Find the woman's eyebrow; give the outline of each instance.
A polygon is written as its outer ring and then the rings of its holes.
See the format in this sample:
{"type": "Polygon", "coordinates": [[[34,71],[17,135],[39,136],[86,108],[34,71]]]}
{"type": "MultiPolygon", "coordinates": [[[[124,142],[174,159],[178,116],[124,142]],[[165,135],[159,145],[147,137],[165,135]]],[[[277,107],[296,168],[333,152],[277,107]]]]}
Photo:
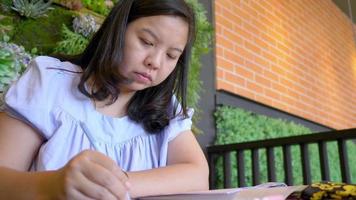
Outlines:
{"type": "MultiPolygon", "coordinates": [[[[140,31],[147,33],[152,36],[155,40],[159,40],[158,36],[153,32],[149,29],[145,28],[144,28],[140,31]]],[[[183,50],[179,48],[170,48],[173,50],[177,51],[181,53],[183,53],[183,50]]]]}
{"type": "Polygon", "coordinates": [[[150,35],[156,40],[158,40],[158,36],[155,34],[150,30],[146,28],[144,28],[140,31],[148,33],[150,35]]]}
{"type": "Polygon", "coordinates": [[[183,50],[182,50],[178,48],[170,48],[173,50],[177,51],[181,53],[183,53],[183,50]]]}

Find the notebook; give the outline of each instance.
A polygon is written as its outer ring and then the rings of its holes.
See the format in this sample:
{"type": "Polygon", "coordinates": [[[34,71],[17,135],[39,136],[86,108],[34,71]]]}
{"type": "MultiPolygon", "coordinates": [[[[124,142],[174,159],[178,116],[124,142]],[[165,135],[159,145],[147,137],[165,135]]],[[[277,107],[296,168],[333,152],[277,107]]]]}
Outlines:
{"type": "Polygon", "coordinates": [[[306,186],[286,186],[285,184],[277,183],[266,183],[252,187],[238,188],[220,189],[204,191],[190,192],[175,194],[156,196],[151,196],[147,197],[139,198],[139,200],[283,200],[287,198],[287,197],[294,192],[299,192],[306,188],[306,186]]]}

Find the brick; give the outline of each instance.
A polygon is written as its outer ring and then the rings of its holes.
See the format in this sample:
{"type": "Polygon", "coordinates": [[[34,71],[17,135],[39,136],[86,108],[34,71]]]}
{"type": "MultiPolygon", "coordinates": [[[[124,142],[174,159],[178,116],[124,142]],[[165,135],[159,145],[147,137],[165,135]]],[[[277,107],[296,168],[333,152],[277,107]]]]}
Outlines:
{"type": "Polygon", "coordinates": [[[260,94],[262,94],[264,89],[261,85],[256,84],[255,82],[249,81],[247,79],[246,84],[246,88],[250,90],[255,93],[260,94]]]}
{"type": "Polygon", "coordinates": [[[255,56],[254,59],[254,61],[262,67],[265,68],[269,68],[270,64],[270,62],[262,57],[258,55],[259,56],[255,56]]]}
{"type": "Polygon", "coordinates": [[[234,89],[234,93],[236,94],[252,100],[255,100],[255,93],[253,91],[246,89],[242,87],[235,87],[234,89]]]}
{"type": "Polygon", "coordinates": [[[244,40],[239,34],[231,30],[225,29],[223,29],[223,34],[226,38],[228,42],[232,45],[242,45],[244,40]]]}
{"type": "Polygon", "coordinates": [[[255,75],[255,80],[257,83],[269,88],[270,86],[271,88],[271,80],[268,79],[258,74],[255,75]]]}
{"type": "Polygon", "coordinates": [[[218,69],[220,68],[216,69],[216,74],[218,79],[220,79],[224,80],[225,78],[225,71],[222,69],[218,69]]]}
{"type": "Polygon", "coordinates": [[[273,105],[273,99],[265,96],[256,94],[255,101],[256,101],[263,104],[268,106],[273,105]]]}
{"type": "Polygon", "coordinates": [[[226,80],[234,84],[234,85],[245,86],[245,79],[238,75],[233,73],[227,72],[225,74],[226,80]]]}
{"type": "Polygon", "coordinates": [[[226,39],[226,38],[221,35],[217,35],[216,38],[217,45],[218,43],[220,47],[221,46],[223,47],[231,50],[234,49],[234,44],[230,41],[226,39]]]}
{"type": "Polygon", "coordinates": [[[266,96],[276,100],[280,100],[280,96],[282,96],[276,91],[272,90],[268,88],[264,88],[264,93],[266,96]]]}
{"type": "Polygon", "coordinates": [[[216,62],[217,68],[222,68],[228,71],[233,72],[234,70],[234,64],[228,60],[224,59],[226,58],[220,58],[222,59],[217,59],[216,62]]]}
{"type": "Polygon", "coordinates": [[[235,46],[235,50],[237,54],[246,60],[253,60],[254,58],[254,53],[249,51],[245,48],[243,47],[235,46]]]}
{"type": "Polygon", "coordinates": [[[221,80],[218,80],[217,83],[217,90],[222,89],[227,91],[234,92],[234,88],[235,86],[231,83],[221,80]]]}
{"type": "MultiPolygon", "coordinates": [[[[254,41],[256,45],[262,49],[267,50],[268,50],[270,44],[269,44],[265,41],[259,38],[254,38],[254,41]]],[[[261,55],[268,54],[272,56],[268,51],[263,51],[263,54],[261,55]]]]}
{"type": "Polygon", "coordinates": [[[223,47],[218,45],[217,45],[215,50],[216,52],[216,57],[223,57],[224,53],[223,55],[224,52],[223,47]]]}
{"type": "Polygon", "coordinates": [[[221,26],[226,28],[231,29],[233,28],[233,23],[229,20],[223,16],[221,15],[215,15],[215,19],[216,21],[215,23],[221,26]]]}
{"type": "Polygon", "coordinates": [[[243,57],[242,57],[236,52],[229,50],[225,50],[224,53],[225,58],[231,62],[235,64],[239,64],[240,65],[244,64],[244,60],[243,57]]]}
{"type": "Polygon", "coordinates": [[[237,66],[234,68],[234,72],[239,75],[245,78],[246,79],[253,80],[254,78],[254,72],[249,69],[248,67],[244,66],[237,66]]]}
{"type": "Polygon", "coordinates": [[[271,88],[278,91],[283,94],[285,94],[287,92],[287,88],[284,86],[278,83],[272,82],[271,84],[271,88]]]}
{"type": "Polygon", "coordinates": [[[263,70],[263,67],[262,67],[255,63],[251,61],[247,60],[245,62],[245,66],[256,74],[262,74],[263,70]]]}
{"type": "Polygon", "coordinates": [[[261,50],[260,47],[257,46],[251,42],[245,40],[244,43],[244,47],[245,45],[246,49],[251,51],[255,53],[256,54],[261,54],[261,50]]]}

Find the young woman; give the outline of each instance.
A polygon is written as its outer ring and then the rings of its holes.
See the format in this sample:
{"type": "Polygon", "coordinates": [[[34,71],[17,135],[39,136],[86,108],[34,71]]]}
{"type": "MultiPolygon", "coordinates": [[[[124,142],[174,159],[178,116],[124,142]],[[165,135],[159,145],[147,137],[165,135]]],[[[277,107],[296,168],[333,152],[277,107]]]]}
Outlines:
{"type": "Polygon", "coordinates": [[[113,9],[91,41],[84,53],[74,60],[64,62],[52,57],[41,56],[34,59],[22,77],[10,87],[5,96],[5,108],[0,116],[0,199],[125,199],[129,196],[134,197],[208,189],[208,167],[203,154],[190,129],[193,111],[186,108],[186,95],[188,64],[195,33],[194,15],[190,7],[182,0],[121,0],[113,9]]]}

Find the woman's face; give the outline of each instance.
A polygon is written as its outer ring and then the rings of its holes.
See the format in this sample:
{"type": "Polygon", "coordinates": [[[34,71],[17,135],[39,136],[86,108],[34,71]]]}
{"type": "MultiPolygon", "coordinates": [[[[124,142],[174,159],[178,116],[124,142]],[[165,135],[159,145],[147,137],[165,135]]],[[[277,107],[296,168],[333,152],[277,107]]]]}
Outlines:
{"type": "Polygon", "coordinates": [[[129,80],[128,82],[120,85],[120,92],[133,92],[157,85],[164,81],[174,69],[186,45],[188,36],[188,25],[181,17],[164,15],[160,15],[158,16],[143,17],[129,23],[125,34],[124,55],[122,62],[120,63],[119,70],[120,74],[129,80]]]}

